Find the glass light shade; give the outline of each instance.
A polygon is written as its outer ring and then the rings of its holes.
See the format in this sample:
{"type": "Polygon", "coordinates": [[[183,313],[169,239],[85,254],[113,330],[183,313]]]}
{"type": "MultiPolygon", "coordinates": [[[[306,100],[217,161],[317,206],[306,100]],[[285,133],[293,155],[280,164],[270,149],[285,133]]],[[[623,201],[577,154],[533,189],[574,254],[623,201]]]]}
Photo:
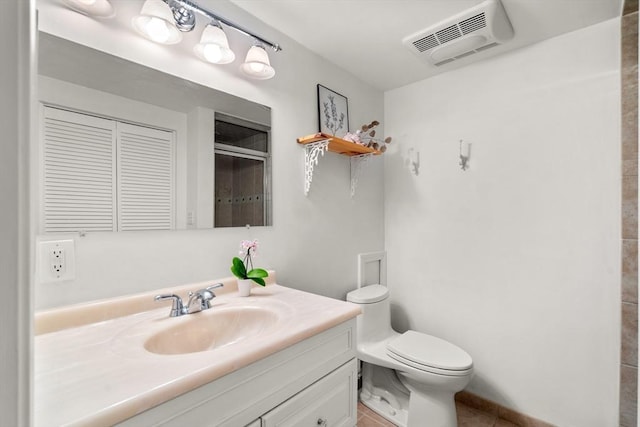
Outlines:
{"type": "Polygon", "coordinates": [[[144,37],[157,43],[164,44],[174,44],[179,43],[182,39],[182,35],[175,25],[173,15],[168,5],[161,0],[146,0],[138,16],[133,18],[132,23],[136,31],[144,37]]]}
{"type": "Polygon", "coordinates": [[[115,12],[109,0],[63,0],[65,4],[72,9],[84,14],[102,18],[109,18],[115,16],[115,12]]]}
{"type": "Polygon", "coordinates": [[[270,64],[268,55],[264,48],[260,46],[252,46],[248,52],[245,61],[241,66],[241,71],[246,75],[252,78],[263,80],[272,78],[275,74],[275,70],[270,64]]]}
{"type": "Polygon", "coordinates": [[[233,62],[235,59],[235,54],[229,47],[227,37],[222,29],[214,25],[207,25],[203,32],[199,43],[194,46],[194,52],[199,58],[207,62],[218,64],[227,64],[233,62]]]}

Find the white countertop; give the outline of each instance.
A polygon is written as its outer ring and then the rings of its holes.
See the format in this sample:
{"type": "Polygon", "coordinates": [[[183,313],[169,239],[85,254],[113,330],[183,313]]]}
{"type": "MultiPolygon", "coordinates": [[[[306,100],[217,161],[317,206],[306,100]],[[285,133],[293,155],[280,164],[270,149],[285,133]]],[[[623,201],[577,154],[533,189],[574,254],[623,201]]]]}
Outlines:
{"type": "MultiPolygon", "coordinates": [[[[169,303],[160,308],[65,328],[37,335],[34,344],[34,423],[35,427],[54,426],[110,426],[261,359],[267,356],[357,316],[361,312],[357,305],[272,284],[264,288],[254,287],[251,296],[244,298],[229,290],[213,300],[211,310],[174,318],[169,317],[169,303]],[[143,344],[150,335],[193,316],[205,315],[213,310],[236,306],[267,307],[278,312],[281,321],[278,326],[245,340],[212,350],[178,355],[160,355],[146,351],[143,344]]],[[[43,330],[42,319],[55,323],[55,316],[65,316],[78,311],[78,306],[69,312],[44,313],[39,320],[36,314],[37,329],[43,330]]]]}

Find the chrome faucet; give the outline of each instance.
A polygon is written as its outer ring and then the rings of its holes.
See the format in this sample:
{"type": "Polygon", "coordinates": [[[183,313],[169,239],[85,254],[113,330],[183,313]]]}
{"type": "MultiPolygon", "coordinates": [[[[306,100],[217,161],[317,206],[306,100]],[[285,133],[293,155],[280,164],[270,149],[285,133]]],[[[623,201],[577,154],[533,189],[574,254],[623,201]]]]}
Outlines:
{"type": "Polygon", "coordinates": [[[155,296],[154,300],[159,301],[169,299],[173,299],[170,317],[177,317],[188,314],[199,312],[211,308],[210,301],[216,296],[211,290],[225,286],[221,283],[213,285],[206,288],[198,290],[195,292],[189,292],[189,300],[187,305],[185,306],[179,296],[174,294],[164,294],[155,296]],[[200,303],[196,310],[191,310],[192,301],[200,301],[200,303]]]}

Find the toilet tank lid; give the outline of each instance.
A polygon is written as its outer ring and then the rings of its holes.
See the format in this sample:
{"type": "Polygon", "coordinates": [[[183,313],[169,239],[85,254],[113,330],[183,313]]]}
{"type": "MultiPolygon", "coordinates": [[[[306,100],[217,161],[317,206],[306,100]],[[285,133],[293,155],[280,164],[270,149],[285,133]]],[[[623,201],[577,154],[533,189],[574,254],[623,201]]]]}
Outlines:
{"type": "Polygon", "coordinates": [[[355,303],[368,304],[378,302],[383,300],[387,297],[389,293],[387,287],[377,284],[365,286],[350,292],[347,295],[347,301],[355,303]]]}

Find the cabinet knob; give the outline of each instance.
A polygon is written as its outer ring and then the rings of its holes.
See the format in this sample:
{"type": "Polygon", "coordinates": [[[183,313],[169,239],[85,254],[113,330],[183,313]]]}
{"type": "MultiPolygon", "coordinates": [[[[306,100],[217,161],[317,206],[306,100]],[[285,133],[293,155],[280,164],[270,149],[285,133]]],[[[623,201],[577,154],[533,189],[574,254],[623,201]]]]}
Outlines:
{"type": "Polygon", "coordinates": [[[324,426],[326,427],[327,425],[327,420],[322,418],[319,418],[317,421],[317,425],[320,426],[324,426]]]}

